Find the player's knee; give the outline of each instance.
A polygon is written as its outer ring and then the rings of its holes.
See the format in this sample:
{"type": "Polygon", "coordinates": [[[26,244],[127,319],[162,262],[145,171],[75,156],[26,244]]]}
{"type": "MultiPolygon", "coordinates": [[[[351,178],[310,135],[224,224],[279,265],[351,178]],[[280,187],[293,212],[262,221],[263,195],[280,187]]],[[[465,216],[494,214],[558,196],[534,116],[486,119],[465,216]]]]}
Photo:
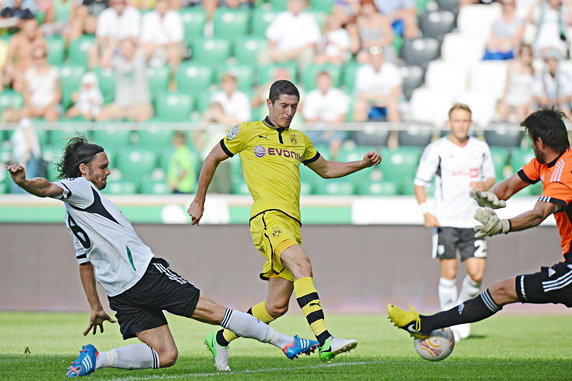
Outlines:
{"type": "Polygon", "coordinates": [[[284,315],[288,311],[288,307],[289,307],[288,303],[282,303],[280,304],[276,304],[269,306],[267,304],[267,311],[270,316],[275,319],[280,317],[284,315]]]}
{"type": "Polygon", "coordinates": [[[178,351],[176,347],[175,348],[171,348],[163,351],[162,352],[159,356],[160,362],[160,367],[162,368],[174,366],[178,358],[178,351]]]}

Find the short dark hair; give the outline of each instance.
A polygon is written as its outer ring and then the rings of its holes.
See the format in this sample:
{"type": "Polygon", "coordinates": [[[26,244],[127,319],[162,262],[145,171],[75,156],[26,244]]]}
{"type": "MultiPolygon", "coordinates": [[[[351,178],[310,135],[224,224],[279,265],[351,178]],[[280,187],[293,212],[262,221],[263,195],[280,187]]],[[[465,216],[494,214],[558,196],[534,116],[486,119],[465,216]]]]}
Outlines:
{"type": "Polygon", "coordinates": [[[79,169],[80,164],[89,164],[97,154],[105,151],[100,145],[89,143],[85,137],[78,136],[70,139],[64,149],[64,154],[61,160],[57,164],[57,169],[59,174],[58,178],[74,178],[81,177],[81,173],[79,169]]]}
{"type": "Polygon", "coordinates": [[[293,95],[298,97],[299,100],[300,96],[299,92],[295,85],[291,82],[287,80],[276,80],[271,86],[269,93],[269,99],[273,104],[279,97],[279,96],[283,94],[288,95],[293,95]]]}
{"type": "Polygon", "coordinates": [[[525,120],[520,123],[521,127],[524,127],[527,131],[531,139],[535,142],[538,138],[542,138],[543,143],[555,151],[560,153],[566,151],[570,146],[566,127],[563,120],[565,118],[565,114],[556,106],[544,107],[528,115],[525,120]]]}

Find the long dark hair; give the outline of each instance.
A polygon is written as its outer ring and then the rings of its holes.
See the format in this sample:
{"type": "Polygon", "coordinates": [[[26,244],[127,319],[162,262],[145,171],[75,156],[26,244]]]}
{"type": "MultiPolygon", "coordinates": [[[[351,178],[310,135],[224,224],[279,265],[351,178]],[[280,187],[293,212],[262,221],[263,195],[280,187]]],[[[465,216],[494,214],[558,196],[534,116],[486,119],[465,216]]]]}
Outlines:
{"type": "Polygon", "coordinates": [[[530,114],[520,125],[527,130],[532,140],[542,139],[543,143],[555,151],[560,153],[566,151],[570,146],[566,127],[563,120],[565,118],[565,114],[558,108],[555,106],[550,107],[544,107],[530,114]]]}
{"type": "Polygon", "coordinates": [[[97,154],[104,151],[103,147],[96,144],[89,143],[85,137],[77,136],[79,137],[74,137],[69,140],[65,148],[63,157],[57,164],[57,169],[59,174],[58,178],[76,178],[81,176],[81,173],[79,169],[79,164],[87,164],[92,161],[97,154]]]}

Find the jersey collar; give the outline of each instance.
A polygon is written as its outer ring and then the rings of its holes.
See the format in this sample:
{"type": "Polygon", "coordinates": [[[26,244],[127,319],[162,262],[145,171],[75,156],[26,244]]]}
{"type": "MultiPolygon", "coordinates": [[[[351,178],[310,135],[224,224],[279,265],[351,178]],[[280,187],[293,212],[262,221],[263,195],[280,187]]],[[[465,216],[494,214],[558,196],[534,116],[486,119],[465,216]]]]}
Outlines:
{"type": "Polygon", "coordinates": [[[558,160],[560,159],[563,154],[569,151],[569,149],[567,149],[567,150],[563,152],[559,155],[552,161],[551,162],[546,164],[549,168],[555,165],[558,160]]]}
{"type": "Polygon", "coordinates": [[[262,121],[267,127],[268,127],[273,129],[281,133],[282,132],[289,129],[287,128],[289,127],[276,127],[270,120],[268,116],[262,121]]]}

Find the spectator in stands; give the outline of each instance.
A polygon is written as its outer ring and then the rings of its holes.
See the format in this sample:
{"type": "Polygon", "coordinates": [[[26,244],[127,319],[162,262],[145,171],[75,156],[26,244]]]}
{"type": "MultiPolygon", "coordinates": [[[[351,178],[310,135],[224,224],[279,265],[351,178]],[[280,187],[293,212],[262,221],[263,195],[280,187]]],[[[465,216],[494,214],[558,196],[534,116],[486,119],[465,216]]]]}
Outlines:
{"type": "Polygon", "coordinates": [[[38,11],[38,6],[34,0],[6,0],[4,6],[0,12],[0,16],[4,18],[13,18],[21,20],[29,20],[34,19],[38,11]]]}
{"type": "Polygon", "coordinates": [[[335,0],[332,11],[332,14],[342,19],[342,23],[345,25],[352,23],[354,23],[360,11],[361,6],[360,4],[360,0],[335,0]]]}
{"type": "Polygon", "coordinates": [[[98,121],[127,119],[137,122],[145,121],[153,116],[153,109],[149,87],[146,74],[147,64],[144,51],[138,47],[136,42],[132,39],[128,38],[120,41],[120,55],[112,59],[109,55],[107,59],[101,63],[103,67],[112,68],[115,72],[116,79],[115,98],[113,102],[103,107],[97,118],[98,121]]]}
{"type": "MultiPolygon", "coordinates": [[[[41,155],[40,144],[37,133],[30,119],[26,118],[22,118],[19,123],[10,140],[12,149],[11,161],[17,163],[23,163],[27,174],[30,178],[34,178],[40,175],[39,171],[39,167],[41,159],[41,155]]],[[[23,189],[19,187],[13,182],[11,184],[11,193],[25,193],[23,189]]]]}
{"type": "MultiPolygon", "coordinates": [[[[371,120],[381,120],[385,118],[390,122],[401,122],[399,110],[399,101],[403,93],[402,84],[403,80],[400,72],[396,65],[385,61],[382,47],[372,47],[369,51],[369,63],[359,68],[356,74],[354,116],[355,121],[360,122],[371,120]]],[[[398,143],[397,136],[397,131],[392,131],[389,138],[388,145],[391,147],[396,147],[398,143]]]]}
{"type": "MultiPolygon", "coordinates": [[[[257,108],[266,104],[267,97],[272,83],[278,80],[291,80],[290,74],[287,68],[283,67],[278,67],[275,71],[273,77],[270,81],[259,86],[252,98],[251,105],[253,109],[257,108]]],[[[262,118],[266,115],[267,112],[265,108],[264,113],[265,114],[262,118]]]]}
{"type": "Polygon", "coordinates": [[[71,42],[73,38],[76,38],[72,32],[71,16],[76,7],[75,0],[53,0],[50,5],[46,13],[44,23],[40,26],[45,36],[51,36],[58,35],[63,37],[66,42],[71,42]]]}
{"type": "Polygon", "coordinates": [[[323,123],[316,127],[321,130],[312,131],[310,130],[305,132],[314,144],[327,144],[330,149],[331,159],[335,160],[340,147],[346,136],[345,131],[335,130],[330,129],[330,127],[344,122],[349,108],[349,97],[342,91],[332,86],[332,76],[326,71],[321,71],[316,77],[316,89],[309,92],[305,98],[304,105],[302,112],[306,123],[323,123]]]}
{"type": "Polygon", "coordinates": [[[501,17],[493,23],[491,36],[487,43],[487,45],[483,60],[510,60],[514,58],[515,54],[522,42],[525,28],[525,21],[516,14],[516,0],[501,0],[502,12],[501,17]]]}
{"type": "Polygon", "coordinates": [[[104,100],[98,85],[98,79],[95,73],[89,72],[82,77],[80,88],[78,92],[72,95],[72,99],[75,103],[68,111],[65,115],[69,118],[73,118],[79,116],[83,117],[86,120],[94,120],[99,114],[104,100]]]}
{"type": "Polygon", "coordinates": [[[326,19],[323,37],[318,46],[318,53],[316,57],[316,63],[321,64],[329,63],[336,65],[341,65],[348,61],[351,56],[350,52],[351,48],[352,40],[349,32],[343,27],[342,20],[332,13],[326,19]]]}
{"type": "Polygon", "coordinates": [[[239,123],[251,120],[251,111],[249,97],[241,91],[237,90],[237,81],[235,76],[229,73],[224,73],[221,78],[221,91],[214,93],[211,98],[211,102],[209,107],[205,112],[203,116],[203,121],[208,122],[233,123],[239,123]]]}
{"type": "Polygon", "coordinates": [[[156,7],[157,1],[155,0],[129,0],[128,4],[132,6],[138,10],[142,12],[152,11],[156,7]]]}
{"type": "Polygon", "coordinates": [[[73,13],[73,16],[71,20],[71,35],[70,39],[72,40],[79,37],[83,34],[95,34],[97,29],[98,19],[103,11],[109,7],[109,0],[83,0],[80,6],[77,7],[73,13]]]}
{"type": "Polygon", "coordinates": [[[382,46],[387,61],[394,61],[396,57],[392,44],[394,36],[391,24],[391,19],[387,16],[379,13],[374,0],[363,0],[361,4],[361,9],[357,18],[357,22],[359,33],[361,48],[356,58],[359,63],[364,64],[368,62],[369,58],[369,49],[375,46],[382,46]]]}
{"type": "Polygon", "coordinates": [[[13,89],[17,91],[23,91],[23,76],[26,70],[32,66],[32,51],[33,47],[41,43],[46,43],[38,26],[38,22],[34,19],[26,20],[21,23],[21,31],[11,37],[6,58],[6,64],[4,68],[2,85],[7,86],[12,85],[13,89]]]}
{"type": "Polygon", "coordinates": [[[24,72],[24,84],[23,89],[24,101],[23,116],[30,118],[43,118],[50,122],[55,122],[58,118],[60,111],[60,107],[59,103],[62,95],[60,88],[58,70],[47,62],[47,45],[43,42],[39,42],[33,48],[31,52],[32,60],[32,65],[24,72]]]}
{"type": "Polygon", "coordinates": [[[532,7],[529,13],[528,18],[529,22],[536,26],[536,35],[534,39],[533,46],[534,52],[536,56],[543,56],[545,50],[556,48],[560,53],[560,57],[566,57],[568,48],[566,29],[571,25],[572,15],[572,9],[568,1],[558,0],[538,0],[532,7]]]}
{"type": "Polygon", "coordinates": [[[402,36],[406,39],[410,39],[418,37],[420,34],[417,18],[417,12],[415,0],[375,0],[378,10],[383,14],[390,18],[394,32],[402,36]]]}
{"type": "Polygon", "coordinates": [[[129,38],[137,41],[140,35],[140,29],[141,17],[139,11],[134,7],[127,5],[126,0],[109,0],[110,7],[104,10],[98,18],[96,34],[96,43],[90,47],[89,58],[89,63],[91,68],[101,65],[101,61],[109,61],[111,56],[118,53],[117,45],[120,41],[129,38]]]}
{"type": "Polygon", "coordinates": [[[174,151],[170,158],[167,174],[168,185],[174,194],[185,193],[193,193],[196,183],[196,162],[194,161],[192,153],[190,149],[186,144],[186,135],[181,131],[175,133],[172,142],[174,149],[174,151]]]}
{"type": "Polygon", "coordinates": [[[306,0],[288,0],[288,10],[277,15],[270,24],[266,32],[266,36],[270,42],[270,46],[269,59],[273,62],[297,61],[301,71],[314,60],[315,47],[321,38],[320,30],[314,16],[304,11],[306,6],[306,0]]]}
{"type": "Polygon", "coordinates": [[[184,48],[184,32],[182,20],[179,13],[170,9],[167,0],[157,0],[157,4],[155,10],[145,14],[143,20],[141,40],[144,45],[149,62],[151,66],[163,67],[168,61],[170,69],[170,86],[171,90],[176,89],[176,80],[175,75],[183,56],[184,48]]]}
{"type": "Polygon", "coordinates": [[[522,121],[529,115],[532,110],[533,96],[532,92],[534,79],[533,54],[531,45],[522,45],[518,51],[516,59],[509,63],[504,95],[499,105],[498,113],[501,121],[508,121],[510,114],[514,113],[516,121],[522,121]]]}
{"type": "Polygon", "coordinates": [[[569,120],[572,116],[570,109],[570,103],[572,100],[572,78],[568,73],[560,69],[559,61],[562,57],[560,51],[555,48],[547,50],[544,56],[545,67],[542,71],[536,74],[533,86],[533,93],[534,101],[540,106],[546,106],[557,105],[566,115],[569,120]]]}

